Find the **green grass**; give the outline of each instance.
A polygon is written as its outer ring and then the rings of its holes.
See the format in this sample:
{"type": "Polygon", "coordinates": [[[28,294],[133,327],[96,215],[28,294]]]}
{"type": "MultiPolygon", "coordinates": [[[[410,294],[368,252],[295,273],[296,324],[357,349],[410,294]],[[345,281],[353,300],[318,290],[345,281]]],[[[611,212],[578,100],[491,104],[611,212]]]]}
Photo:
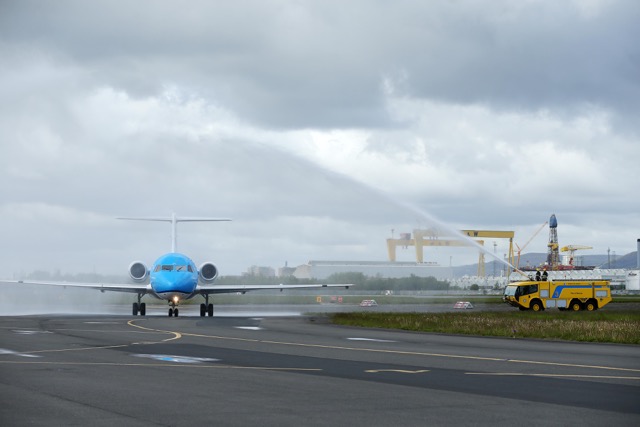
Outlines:
{"type": "Polygon", "coordinates": [[[330,315],[334,324],[375,328],[399,329],[411,331],[503,337],[544,339],[631,344],[640,344],[640,311],[594,312],[552,312],[536,313],[515,311],[517,312],[443,313],[338,313],[330,315]]]}

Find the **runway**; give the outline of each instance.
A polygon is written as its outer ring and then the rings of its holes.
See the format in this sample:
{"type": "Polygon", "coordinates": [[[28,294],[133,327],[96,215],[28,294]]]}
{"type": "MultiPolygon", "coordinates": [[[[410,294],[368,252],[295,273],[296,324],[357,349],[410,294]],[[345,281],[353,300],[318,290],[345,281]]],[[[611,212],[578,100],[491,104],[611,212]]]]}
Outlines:
{"type": "Polygon", "coordinates": [[[0,420],[2,425],[226,425],[321,426],[330,425],[373,426],[400,425],[601,425],[634,426],[640,424],[640,346],[558,342],[454,336],[342,327],[329,324],[325,316],[234,316],[206,318],[184,315],[176,319],[160,315],[141,318],[123,315],[64,315],[0,317],[0,420]]]}

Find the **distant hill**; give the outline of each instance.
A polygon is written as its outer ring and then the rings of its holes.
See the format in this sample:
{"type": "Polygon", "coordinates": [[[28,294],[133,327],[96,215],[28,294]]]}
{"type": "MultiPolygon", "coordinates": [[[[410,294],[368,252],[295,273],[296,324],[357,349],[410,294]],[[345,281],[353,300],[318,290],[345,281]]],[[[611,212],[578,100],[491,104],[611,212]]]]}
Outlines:
{"type": "MultiPolygon", "coordinates": [[[[637,268],[637,250],[621,257],[612,258],[611,262],[611,266],[608,266],[608,255],[582,255],[577,256],[577,265],[592,266],[603,268],[623,268],[632,269],[637,268]]],[[[542,264],[546,261],[547,253],[529,253],[521,255],[520,262],[521,267],[529,266],[534,267],[542,264]]],[[[477,275],[478,263],[454,267],[454,275],[458,277],[467,275],[472,276],[477,275]]],[[[487,259],[485,263],[485,271],[487,275],[492,276],[496,271],[496,275],[500,275],[500,271],[505,269],[505,265],[497,261],[490,261],[487,259]]]]}

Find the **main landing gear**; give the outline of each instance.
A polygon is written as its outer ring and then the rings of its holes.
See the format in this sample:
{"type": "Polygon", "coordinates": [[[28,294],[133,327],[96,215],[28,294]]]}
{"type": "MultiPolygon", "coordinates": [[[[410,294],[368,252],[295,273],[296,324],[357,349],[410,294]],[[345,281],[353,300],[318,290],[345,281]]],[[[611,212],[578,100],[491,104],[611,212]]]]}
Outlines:
{"type": "Polygon", "coordinates": [[[132,315],[135,316],[139,314],[142,316],[146,316],[146,303],[142,303],[141,300],[143,294],[138,294],[138,298],[137,296],[138,301],[133,303],[132,308],[132,315]]]}
{"type": "Polygon", "coordinates": [[[204,295],[205,299],[205,303],[201,304],[200,307],[200,315],[201,317],[205,317],[207,315],[212,318],[214,312],[214,308],[212,303],[209,303],[209,296],[210,295],[206,294],[204,295]]]}

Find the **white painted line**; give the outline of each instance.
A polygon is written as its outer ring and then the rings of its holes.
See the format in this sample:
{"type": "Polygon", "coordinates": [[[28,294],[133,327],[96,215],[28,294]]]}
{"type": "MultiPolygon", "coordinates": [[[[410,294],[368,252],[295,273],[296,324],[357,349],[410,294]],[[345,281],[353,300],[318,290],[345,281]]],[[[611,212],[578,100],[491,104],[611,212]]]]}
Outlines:
{"type": "Polygon", "coordinates": [[[260,327],[248,326],[237,326],[234,328],[238,329],[249,330],[254,330],[256,331],[264,329],[260,327]]]}
{"type": "Polygon", "coordinates": [[[150,354],[133,354],[134,357],[148,358],[161,361],[178,363],[195,364],[206,362],[216,362],[220,359],[194,357],[174,355],[150,354]]]}
{"type": "Polygon", "coordinates": [[[25,354],[16,352],[6,349],[4,349],[0,348],[0,355],[6,354],[11,355],[13,355],[21,357],[28,357],[33,358],[40,357],[40,356],[29,354],[25,354]]]}
{"type": "Polygon", "coordinates": [[[360,341],[379,342],[395,342],[397,341],[379,339],[363,338],[359,338],[355,337],[357,338],[347,338],[347,340],[356,341],[360,341]]]}
{"type": "Polygon", "coordinates": [[[119,324],[119,322],[115,322],[99,321],[86,321],[85,324],[119,324]]]}
{"type": "Polygon", "coordinates": [[[42,334],[46,334],[51,333],[50,331],[34,330],[14,330],[12,332],[17,333],[15,334],[27,335],[42,334]]]}

